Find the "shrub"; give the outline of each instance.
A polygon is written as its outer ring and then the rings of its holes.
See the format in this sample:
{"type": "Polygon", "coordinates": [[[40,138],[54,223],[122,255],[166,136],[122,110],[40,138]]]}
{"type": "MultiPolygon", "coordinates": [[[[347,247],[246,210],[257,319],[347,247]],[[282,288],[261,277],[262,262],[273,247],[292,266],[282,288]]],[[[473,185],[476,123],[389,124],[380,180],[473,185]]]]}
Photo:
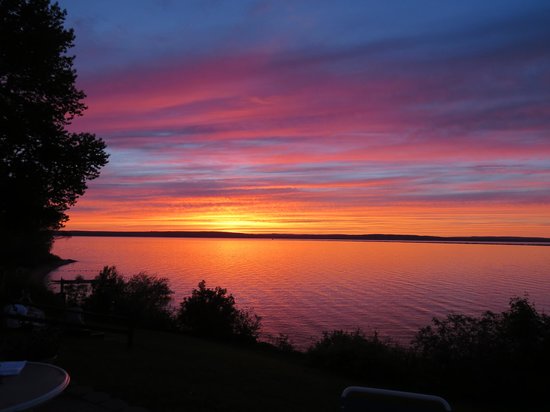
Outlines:
{"type": "Polygon", "coordinates": [[[170,305],[172,298],[173,292],[170,288],[168,278],[161,278],[143,273],[140,273],[131,277],[125,285],[125,293],[122,310],[135,318],[140,323],[146,326],[165,328],[170,326],[172,319],[172,311],[170,305]]]}
{"type": "Polygon", "coordinates": [[[269,343],[280,352],[291,353],[296,353],[297,351],[293,342],[287,334],[279,333],[279,335],[274,337],[273,336],[269,339],[269,343]]]}
{"type": "Polygon", "coordinates": [[[412,348],[416,352],[429,375],[448,386],[457,386],[477,393],[482,386],[486,390],[501,391],[507,389],[515,392],[534,391],[542,382],[538,377],[547,370],[550,365],[550,317],[544,314],[539,314],[533,304],[526,298],[511,298],[509,310],[501,313],[486,312],[479,318],[453,314],[443,319],[434,318],[431,325],[423,328],[418,332],[412,343],[412,348]]]}
{"type": "Polygon", "coordinates": [[[357,330],[350,332],[336,330],[329,332],[323,332],[323,337],[307,350],[307,355],[310,363],[338,372],[354,376],[368,379],[372,382],[384,383],[389,381],[393,384],[406,376],[405,372],[409,363],[408,351],[388,339],[381,339],[376,331],[370,336],[366,336],[359,328],[357,330]]]}
{"type": "Polygon", "coordinates": [[[123,277],[119,274],[114,266],[111,267],[105,266],[101,272],[95,277],[92,286],[92,290],[90,296],[86,299],[85,304],[86,308],[92,311],[103,313],[114,314],[121,310],[121,302],[124,297],[126,283],[123,277]]]}
{"type": "Polygon", "coordinates": [[[261,325],[261,318],[250,311],[238,309],[233,295],[227,294],[227,290],[220,287],[212,289],[207,288],[204,280],[198,284],[198,289],[194,289],[191,296],[183,299],[177,314],[177,320],[181,328],[197,335],[225,340],[234,340],[256,342],[258,338],[261,325]]]}
{"type": "Polygon", "coordinates": [[[169,327],[172,322],[172,311],[170,307],[173,292],[170,288],[168,279],[142,273],[132,276],[127,282],[117,271],[115,267],[105,267],[94,280],[90,296],[85,301],[85,307],[91,311],[117,315],[129,316],[139,325],[148,327],[163,328],[169,327]]]}

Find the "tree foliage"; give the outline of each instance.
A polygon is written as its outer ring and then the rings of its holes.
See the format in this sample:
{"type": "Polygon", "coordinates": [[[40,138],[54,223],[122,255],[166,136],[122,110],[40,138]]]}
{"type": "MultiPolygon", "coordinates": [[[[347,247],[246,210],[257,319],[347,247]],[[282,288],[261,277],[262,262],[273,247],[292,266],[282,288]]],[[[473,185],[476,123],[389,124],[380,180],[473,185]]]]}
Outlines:
{"type": "Polygon", "coordinates": [[[380,338],[377,332],[367,336],[364,332],[358,329],[354,331],[335,330],[330,332],[323,332],[323,337],[307,350],[307,356],[310,363],[316,366],[320,366],[333,371],[369,379],[375,379],[377,384],[396,384],[396,376],[404,378],[407,370],[410,366],[410,358],[406,349],[401,347],[388,339],[380,338]]]}
{"type": "Polygon", "coordinates": [[[171,289],[167,278],[162,278],[144,273],[140,273],[133,276],[126,282],[124,300],[126,312],[140,320],[142,324],[152,327],[161,328],[165,327],[170,324],[172,312],[170,305],[173,293],[171,289]]]}
{"type": "Polygon", "coordinates": [[[3,260],[12,259],[24,263],[33,257],[40,258],[49,253],[53,231],[61,228],[68,219],[66,212],[86,190],[86,181],[98,177],[100,169],[108,162],[104,141],[89,133],[70,133],[67,128],[75,117],[81,116],[86,107],[83,102],[85,94],[75,86],[77,74],[73,67],[74,57],[67,54],[74,41],[74,30],[64,28],[65,12],[56,4],[50,4],[49,0],[0,0],[0,227],[2,234],[0,248],[3,260]]]}
{"type": "MultiPolygon", "coordinates": [[[[322,338],[308,349],[307,358],[311,364],[365,380],[368,386],[389,386],[415,392],[431,392],[485,401],[496,399],[522,403],[528,400],[535,404],[547,394],[547,372],[550,367],[550,316],[539,312],[527,297],[514,297],[510,301],[508,310],[498,313],[488,311],[477,317],[460,314],[450,314],[443,318],[434,318],[431,324],[420,329],[409,346],[403,346],[388,340],[380,339],[376,333],[369,337],[359,330],[350,332],[338,330],[324,333],[322,338]]],[[[527,407],[519,410],[546,410],[527,407]]]]}
{"type": "Polygon", "coordinates": [[[85,306],[92,311],[96,312],[113,314],[120,310],[125,292],[125,285],[126,283],[122,275],[120,275],[114,266],[109,267],[105,266],[99,274],[94,279],[90,296],[85,301],[85,306]]]}
{"type": "Polygon", "coordinates": [[[464,390],[468,389],[474,393],[480,387],[497,392],[506,388],[521,393],[527,391],[533,393],[545,383],[538,378],[547,372],[550,362],[550,316],[537,311],[534,305],[526,298],[515,297],[510,300],[509,309],[500,313],[488,311],[478,317],[456,314],[452,314],[442,319],[434,318],[432,324],[421,329],[417,334],[413,342],[413,348],[431,376],[437,376],[441,384],[458,385],[464,390]]]}
{"type": "Polygon", "coordinates": [[[501,313],[486,312],[479,317],[474,317],[458,314],[451,314],[442,319],[434,318],[432,324],[421,329],[417,334],[412,346],[424,357],[430,358],[443,368],[464,367],[471,364],[480,365],[490,362],[498,363],[504,360],[517,362],[519,366],[526,366],[530,363],[536,363],[535,356],[550,348],[550,317],[537,311],[533,304],[526,298],[515,297],[510,300],[510,309],[501,313]]]}
{"type": "Polygon", "coordinates": [[[115,267],[105,267],[94,280],[91,293],[84,301],[85,307],[91,311],[115,315],[131,317],[138,325],[155,328],[167,328],[172,322],[172,310],[170,306],[173,293],[169,285],[168,279],[142,273],[134,275],[127,280],[119,274],[115,267]]]}
{"type": "Polygon", "coordinates": [[[207,288],[204,280],[198,284],[198,289],[194,289],[191,296],[182,300],[177,316],[178,322],[182,328],[187,329],[196,335],[226,340],[257,341],[261,326],[261,318],[249,311],[237,308],[235,300],[232,294],[228,294],[226,289],[219,287],[213,289],[207,288]]]}

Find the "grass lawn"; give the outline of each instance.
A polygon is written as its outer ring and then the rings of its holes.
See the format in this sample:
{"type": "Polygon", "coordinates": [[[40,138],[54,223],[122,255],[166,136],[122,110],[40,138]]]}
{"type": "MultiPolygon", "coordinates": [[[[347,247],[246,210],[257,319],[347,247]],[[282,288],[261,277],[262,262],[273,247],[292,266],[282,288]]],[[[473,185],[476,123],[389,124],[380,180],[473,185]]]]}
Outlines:
{"type": "Polygon", "coordinates": [[[337,411],[340,393],[347,386],[357,382],[331,376],[307,367],[282,355],[197,339],[182,335],[160,332],[138,331],[135,337],[135,344],[131,350],[127,350],[123,338],[107,336],[103,339],[79,338],[64,338],[57,363],[69,372],[74,381],[123,399],[132,404],[143,406],[153,411],[273,411],[298,410],[337,411]]]}
{"type": "MultiPolygon", "coordinates": [[[[133,405],[145,407],[154,411],[339,411],[339,395],[346,386],[355,385],[368,386],[368,383],[336,376],[307,366],[298,358],[261,349],[238,347],[177,334],[147,331],[136,331],[134,348],[128,351],[124,337],[107,335],[104,339],[64,337],[57,363],[68,371],[74,381],[123,399],[133,405]]],[[[456,412],[498,411],[507,409],[467,406],[448,398],[456,412]]]]}

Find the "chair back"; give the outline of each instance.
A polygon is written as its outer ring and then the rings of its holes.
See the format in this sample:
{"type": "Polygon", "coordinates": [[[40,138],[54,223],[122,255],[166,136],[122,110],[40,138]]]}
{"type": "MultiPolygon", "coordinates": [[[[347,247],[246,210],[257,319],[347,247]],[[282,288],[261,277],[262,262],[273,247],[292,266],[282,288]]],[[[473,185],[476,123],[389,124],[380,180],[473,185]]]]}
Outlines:
{"type": "Polygon", "coordinates": [[[343,392],[341,398],[341,410],[345,412],[451,412],[451,408],[448,402],[444,399],[438,396],[407,392],[366,387],[351,386],[346,388],[343,392]]]}

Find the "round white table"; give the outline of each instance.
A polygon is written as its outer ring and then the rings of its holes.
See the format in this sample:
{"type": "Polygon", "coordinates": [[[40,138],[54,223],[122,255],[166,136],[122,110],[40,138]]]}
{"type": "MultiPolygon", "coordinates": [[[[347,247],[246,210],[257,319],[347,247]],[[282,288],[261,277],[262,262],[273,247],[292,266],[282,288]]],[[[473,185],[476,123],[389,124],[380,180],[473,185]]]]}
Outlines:
{"type": "Polygon", "coordinates": [[[54,365],[36,362],[27,362],[20,374],[12,376],[5,376],[1,378],[0,385],[0,412],[13,412],[26,410],[32,408],[49,400],[62,393],[68,385],[70,381],[70,377],[66,371],[54,365]]]}

